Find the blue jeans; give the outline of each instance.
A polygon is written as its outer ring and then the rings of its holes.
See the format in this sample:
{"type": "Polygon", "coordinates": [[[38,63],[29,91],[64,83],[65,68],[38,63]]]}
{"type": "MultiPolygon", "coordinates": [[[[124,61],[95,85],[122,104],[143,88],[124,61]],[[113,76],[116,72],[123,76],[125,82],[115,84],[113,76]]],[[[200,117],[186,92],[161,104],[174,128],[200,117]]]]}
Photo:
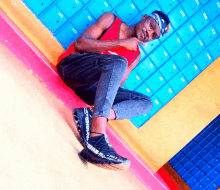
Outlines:
{"type": "Polygon", "coordinates": [[[65,58],[59,63],[57,67],[57,71],[63,82],[75,92],[77,96],[90,105],[94,105],[94,109],[93,118],[100,116],[105,117],[109,119],[110,114],[110,110],[112,107],[116,115],[116,119],[127,119],[148,113],[152,108],[152,102],[150,98],[140,93],[120,88],[120,84],[124,76],[127,69],[127,60],[121,56],[115,55],[107,55],[95,53],[79,54],[74,53],[69,56],[65,58]]]}

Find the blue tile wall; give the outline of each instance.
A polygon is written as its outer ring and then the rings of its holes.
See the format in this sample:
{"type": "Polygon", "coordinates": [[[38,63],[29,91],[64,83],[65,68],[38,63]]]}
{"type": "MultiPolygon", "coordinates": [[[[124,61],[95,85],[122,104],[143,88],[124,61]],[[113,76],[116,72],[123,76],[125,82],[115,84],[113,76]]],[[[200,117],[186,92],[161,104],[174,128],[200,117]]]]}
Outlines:
{"type": "Polygon", "coordinates": [[[219,115],[189,143],[170,160],[169,163],[176,171],[189,186],[194,190],[200,189],[203,190],[217,190],[220,186],[220,115],[219,115]]]}
{"type": "Polygon", "coordinates": [[[89,26],[93,24],[102,13],[109,11],[114,13],[128,24],[133,24],[139,21],[144,14],[149,14],[155,10],[161,10],[170,16],[171,24],[171,29],[168,34],[158,40],[150,42],[145,46],[140,45],[141,55],[141,60],[136,68],[134,69],[122,88],[124,88],[141,92],[153,98],[154,106],[152,110],[146,115],[131,119],[131,122],[138,128],[142,126],[146,122],[163,107],[204,70],[220,55],[220,0],[133,0],[33,0],[22,0],[42,23],[50,30],[52,34],[60,43],[66,49],[74,41],[78,38],[81,33],[89,26]]]}

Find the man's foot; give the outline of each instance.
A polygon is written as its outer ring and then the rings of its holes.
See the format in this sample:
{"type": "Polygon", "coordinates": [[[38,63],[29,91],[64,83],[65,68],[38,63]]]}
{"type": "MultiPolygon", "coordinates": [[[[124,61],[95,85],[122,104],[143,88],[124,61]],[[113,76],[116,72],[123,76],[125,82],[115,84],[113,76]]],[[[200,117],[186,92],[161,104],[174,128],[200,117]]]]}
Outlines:
{"type": "Polygon", "coordinates": [[[87,108],[77,108],[72,110],[73,118],[77,127],[77,129],[80,135],[80,137],[84,146],[85,147],[86,147],[90,134],[91,130],[92,120],[92,112],[89,107],[85,107],[87,108]]]}
{"type": "Polygon", "coordinates": [[[90,137],[87,144],[87,148],[83,149],[79,154],[79,155],[82,160],[87,161],[99,167],[100,167],[111,170],[123,170],[128,169],[130,165],[130,161],[127,159],[117,154],[116,152],[109,143],[106,135],[105,134],[101,134],[103,135],[92,137],[90,137]]]}

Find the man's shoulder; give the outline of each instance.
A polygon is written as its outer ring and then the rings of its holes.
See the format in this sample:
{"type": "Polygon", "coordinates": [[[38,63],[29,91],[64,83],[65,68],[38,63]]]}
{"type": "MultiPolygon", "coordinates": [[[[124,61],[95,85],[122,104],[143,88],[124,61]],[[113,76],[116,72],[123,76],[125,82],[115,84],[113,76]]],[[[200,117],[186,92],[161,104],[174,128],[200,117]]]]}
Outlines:
{"type": "Polygon", "coordinates": [[[116,15],[111,12],[106,12],[104,13],[99,17],[107,20],[114,20],[116,16],[114,16],[116,15]]]}
{"type": "Polygon", "coordinates": [[[109,12],[106,12],[102,14],[99,18],[97,22],[99,22],[97,23],[103,25],[107,28],[115,21],[116,17],[113,13],[109,12]]]}

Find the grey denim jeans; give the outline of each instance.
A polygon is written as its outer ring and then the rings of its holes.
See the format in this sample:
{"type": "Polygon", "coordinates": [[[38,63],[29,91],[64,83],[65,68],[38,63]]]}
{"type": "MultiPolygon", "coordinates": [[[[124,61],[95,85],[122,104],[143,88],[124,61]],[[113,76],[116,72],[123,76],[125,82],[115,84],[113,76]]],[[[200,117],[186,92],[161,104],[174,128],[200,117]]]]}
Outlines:
{"type": "Polygon", "coordinates": [[[152,108],[152,102],[150,98],[140,93],[124,89],[119,87],[127,69],[127,60],[123,57],[116,55],[107,55],[95,53],[79,54],[74,53],[69,56],[65,58],[59,63],[57,67],[57,71],[63,82],[75,92],[77,96],[90,105],[94,105],[94,109],[93,118],[100,116],[105,117],[109,119],[110,114],[110,110],[112,107],[116,115],[116,119],[127,119],[148,113],[152,108]]]}

